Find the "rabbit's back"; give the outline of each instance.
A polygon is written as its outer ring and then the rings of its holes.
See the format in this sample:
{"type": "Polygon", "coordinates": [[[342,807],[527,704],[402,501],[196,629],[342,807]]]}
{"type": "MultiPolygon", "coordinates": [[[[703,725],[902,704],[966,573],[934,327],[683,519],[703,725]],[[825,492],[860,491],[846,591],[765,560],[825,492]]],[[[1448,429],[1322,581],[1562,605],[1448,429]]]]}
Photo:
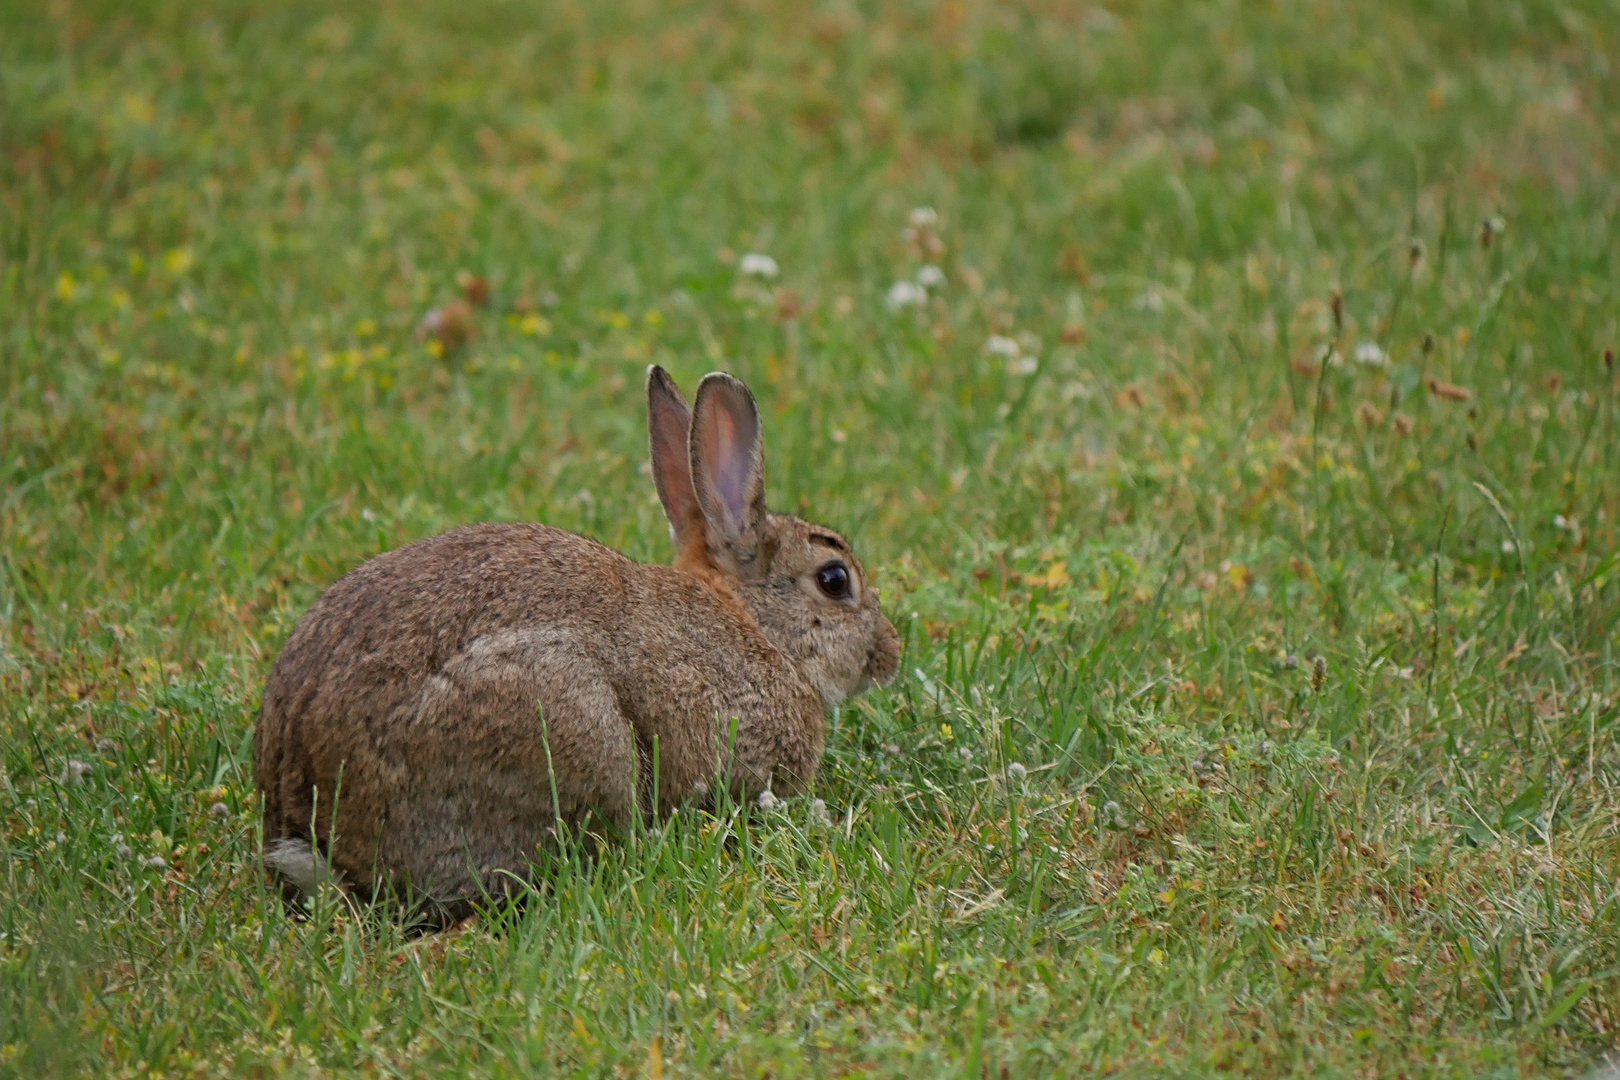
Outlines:
{"type": "Polygon", "coordinates": [[[494,630],[540,622],[553,624],[607,615],[622,602],[623,571],[634,564],[617,553],[583,537],[547,526],[523,523],[461,527],[371,558],[328,588],[303,616],[281,652],[265,690],[264,707],[280,712],[305,713],[313,703],[339,703],[363,713],[382,711],[478,638],[494,630]]]}

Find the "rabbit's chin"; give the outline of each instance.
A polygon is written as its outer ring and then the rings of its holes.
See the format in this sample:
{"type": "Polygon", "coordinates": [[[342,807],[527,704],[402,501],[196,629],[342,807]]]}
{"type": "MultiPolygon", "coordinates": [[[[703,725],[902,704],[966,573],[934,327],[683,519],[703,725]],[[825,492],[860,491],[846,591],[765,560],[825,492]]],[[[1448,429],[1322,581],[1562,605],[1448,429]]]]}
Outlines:
{"type": "Polygon", "coordinates": [[[812,679],[812,685],[825,705],[830,708],[852,698],[860,696],[879,682],[868,674],[863,674],[851,685],[832,679],[812,679]]]}
{"type": "MultiPolygon", "coordinates": [[[[853,695],[834,682],[818,682],[813,683],[815,689],[826,707],[834,707],[853,695]]],[[[854,689],[853,694],[858,694],[866,688],[862,686],[854,689]]]]}

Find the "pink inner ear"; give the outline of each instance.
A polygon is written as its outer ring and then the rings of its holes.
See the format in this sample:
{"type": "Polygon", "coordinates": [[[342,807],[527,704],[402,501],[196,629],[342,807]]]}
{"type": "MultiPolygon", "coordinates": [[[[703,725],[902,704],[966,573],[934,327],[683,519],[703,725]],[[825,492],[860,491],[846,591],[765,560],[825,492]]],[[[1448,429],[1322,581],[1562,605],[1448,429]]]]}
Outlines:
{"type": "Polygon", "coordinates": [[[714,415],[712,473],[716,493],[730,518],[738,525],[742,523],[746,509],[748,476],[750,463],[748,455],[739,445],[737,421],[729,408],[722,408],[714,415]]]}
{"type": "Polygon", "coordinates": [[[712,538],[751,547],[756,538],[749,535],[759,524],[750,517],[762,496],[759,420],[752,398],[742,384],[727,376],[711,375],[700,385],[698,401],[694,411],[692,437],[693,479],[710,526],[720,534],[712,538]]]}

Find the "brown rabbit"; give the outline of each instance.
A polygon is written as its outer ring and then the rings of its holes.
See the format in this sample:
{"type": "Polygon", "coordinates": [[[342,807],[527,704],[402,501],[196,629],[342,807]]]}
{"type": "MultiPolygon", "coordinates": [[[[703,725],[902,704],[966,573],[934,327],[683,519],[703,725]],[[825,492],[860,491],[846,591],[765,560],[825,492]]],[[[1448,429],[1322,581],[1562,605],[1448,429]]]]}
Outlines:
{"type": "Polygon", "coordinates": [[[471,525],[374,557],[332,585],[305,614],[279,656],[266,686],[255,737],[256,780],[263,796],[265,863],[291,889],[309,893],[325,875],[362,895],[411,894],[441,918],[460,917],[481,894],[501,895],[526,874],[537,847],[555,835],[554,804],[570,827],[625,826],[635,814],[661,815],[690,797],[702,798],[728,775],[737,798],[793,793],[813,780],[822,750],[823,709],[894,675],[900,644],[847,541],[831,530],[766,510],[760,423],[755,401],[743,382],[720,372],[703,378],[691,412],[669,374],[655,365],[647,379],[651,462],[676,549],[674,566],[638,564],[592,540],[540,524],[471,525]]]}

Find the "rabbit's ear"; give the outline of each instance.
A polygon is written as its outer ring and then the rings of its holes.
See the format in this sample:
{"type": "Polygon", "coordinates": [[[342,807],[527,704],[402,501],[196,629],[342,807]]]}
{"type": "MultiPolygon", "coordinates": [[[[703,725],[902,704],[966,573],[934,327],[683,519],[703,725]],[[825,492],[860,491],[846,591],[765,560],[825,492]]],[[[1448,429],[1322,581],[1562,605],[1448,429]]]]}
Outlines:
{"type": "Polygon", "coordinates": [[[701,530],[703,519],[693,487],[688,446],[691,413],[675,382],[661,366],[650,365],[647,374],[648,421],[651,468],[658,495],[670,524],[672,541],[678,553],[695,530],[701,530]]]}
{"type": "Polygon", "coordinates": [[[707,528],[710,550],[719,557],[729,556],[735,570],[746,570],[756,562],[767,512],[764,497],[761,423],[753,395],[743,383],[727,373],[711,373],[698,386],[689,441],[690,466],[694,492],[707,528]]]}

